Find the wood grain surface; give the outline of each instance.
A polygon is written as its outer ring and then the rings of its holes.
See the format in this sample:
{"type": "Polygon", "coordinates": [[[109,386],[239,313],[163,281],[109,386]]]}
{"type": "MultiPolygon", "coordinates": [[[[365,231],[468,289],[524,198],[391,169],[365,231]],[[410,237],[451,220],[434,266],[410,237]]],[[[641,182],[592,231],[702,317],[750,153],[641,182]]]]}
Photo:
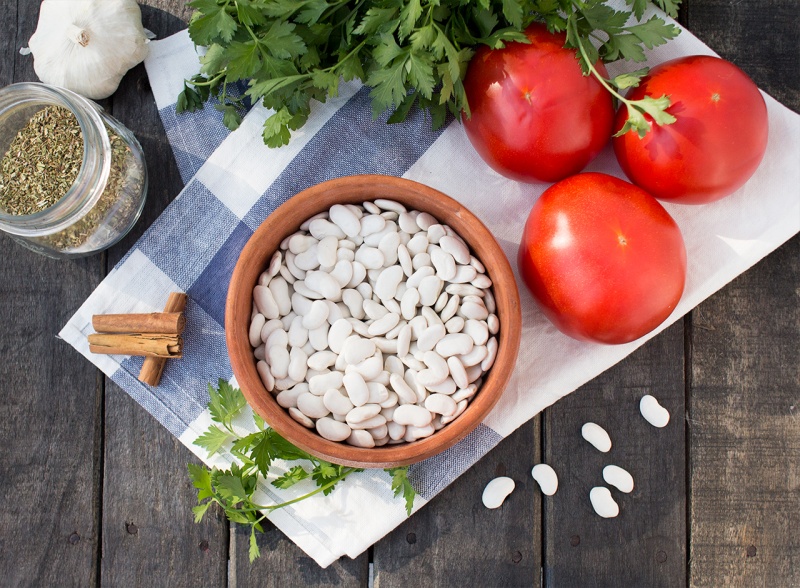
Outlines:
{"type": "MultiPolygon", "coordinates": [[[[800,453],[800,238],[794,238],[634,354],[519,429],[415,515],[356,560],[343,559],[323,570],[274,527],[259,539],[263,557],[253,564],[247,562],[247,538],[217,510],[196,526],[190,510],[196,499],[185,469],[195,458],[143,409],[55,335],[108,272],[181,189],[182,184],[149,90],[143,66],[135,67],[104,106],[140,138],[151,174],[147,206],[134,231],[107,253],[76,261],[53,261],[29,252],[0,233],[0,409],[0,500],[0,586],[377,586],[712,586],[767,586],[780,588],[800,585],[800,480],[797,466],[800,453]],[[614,492],[622,508],[619,518],[604,521],[593,515],[586,496],[609,462],[632,471],[637,486],[629,496],[614,492]],[[518,487],[501,510],[487,511],[479,502],[484,484],[501,473],[513,477],[518,487]],[[669,409],[673,418],[665,430],[654,430],[639,417],[636,403],[644,392],[653,392],[669,409]],[[615,444],[611,454],[601,454],[580,439],[580,426],[589,419],[607,427],[615,444]],[[540,460],[552,464],[562,478],[555,497],[542,497],[529,471],[540,460]]],[[[796,0],[684,0],[681,21],[713,49],[741,67],[760,87],[794,110],[800,112],[800,13],[796,0]]],[[[30,58],[18,55],[37,25],[38,2],[3,0],[0,15],[0,85],[36,79],[30,58]]],[[[143,24],[162,38],[184,27],[191,11],[182,0],[143,1],[143,24]]]]}

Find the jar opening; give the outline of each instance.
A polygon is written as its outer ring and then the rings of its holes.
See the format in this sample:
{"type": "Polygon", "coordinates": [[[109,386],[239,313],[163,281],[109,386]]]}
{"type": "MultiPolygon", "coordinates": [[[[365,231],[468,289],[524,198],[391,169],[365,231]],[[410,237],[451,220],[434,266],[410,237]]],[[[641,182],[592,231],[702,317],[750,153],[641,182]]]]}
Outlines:
{"type": "MultiPolygon", "coordinates": [[[[110,170],[110,144],[107,132],[98,110],[87,100],[69,91],[35,83],[24,83],[11,85],[0,91],[0,132],[3,136],[2,157],[5,157],[15,138],[30,122],[52,107],[63,108],[77,121],[82,147],[79,168],[74,179],[61,197],[45,208],[28,214],[13,214],[0,207],[0,226],[11,233],[23,236],[41,236],[59,232],[92,209],[104,190],[110,170]]],[[[35,140],[45,140],[43,134],[35,140]]]]}

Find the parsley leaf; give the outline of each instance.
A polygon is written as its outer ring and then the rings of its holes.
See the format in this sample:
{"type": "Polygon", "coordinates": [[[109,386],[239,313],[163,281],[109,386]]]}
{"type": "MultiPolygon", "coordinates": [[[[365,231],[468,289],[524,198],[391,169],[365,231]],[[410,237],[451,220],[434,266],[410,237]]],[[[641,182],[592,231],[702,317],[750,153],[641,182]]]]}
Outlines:
{"type": "Polygon", "coordinates": [[[284,489],[292,486],[298,482],[305,479],[309,476],[308,472],[301,466],[294,466],[283,475],[272,481],[273,486],[284,489]]]}
{"type": "Polygon", "coordinates": [[[210,398],[209,409],[212,420],[223,425],[226,429],[231,430],[233,417],[245,406],[246,401],[242,393],[238,388],[234,388],[225,380],[219,379],[217,388],[215,388],[209,383],[208,390],[210,398]]]}
{"type": "Polygon", "coordinates": [[[395,497],[402,495],[405,499],[406,513],[410,516],[413,509],[413,505],[416,492],[408,479],[408,466],[403,467],[393,468],[384,470],[392,476],[392,488],[395,497]]]}
{"type": "MultiPolygon", "coordinates": [[[[217,388],[209,386],[209,407],[214,423],[226,424],[226,431],[214,424],[194,442],[211,453],[219,451],[230,441],[230,455],[236,458],[228,470],[210,469],[200,465],[188,464],[189,477],[197,491],[197,505],[192,508],[195,522],[200,522],[212,504],[220,505],[231,522],[250,526],[249,558],[251,562],[260,555],[255,532],[263,530],[261,523],[269,512],[318,494],[329,495],[340,481],[361,470],[320,460],[292,444],[272,429],[254,412],[253,421],[257,431],[241,436],[228,426],[234,418],[242,414],[246,405],[241,391],[220,379],[217,388]],[[260,484],[270,479],[273,486],[280,489],[290,488],[299,482],[310,478],[314,483],[314,489],[289,501],[275,504],[258,504],[255,496],[260,484]],[[303,462],[292,466],[279,476],[270,469],[275,460],[303,462]]],[[[409,484],[401,489],[408,509],[409,500],[413,501],[413,489],[409,484]]],[[[393,488],[398,496],[396,486],[402,475],[393,473],[393,488]]]]}
{"type": "Polygon", "coordinates": [[[219,451],[230,437],[229,433],[215,426],[212,426],[193,442],[194,444],[203,448],[211,455],[219,451]]]}
{"type": "MultiPolygon", "coordinates": [[[[578,58],[586,75],[598,59],[644,61],[647,51],[674,38],[680,30],[657,15],[647,17],[647,0],[626,0],[612,5],[610,0],[361,0],[352,3],[341,0],[193,0],[188,4],[196,10],[189,23],[189,33],[195,44],[209,47],[202,61],[202,74],[187,81],[177,100],[177,112],[200,110],[212,95],[222,106],[224,124],[234,130],[240,123],[238,100],[227,97],[227,84],[248,80],[247,96],[275,112],[264,125],[264,143],[274,148],[290,142],[291,131],[300,128],[308,118],[311,99],[323,101],[338,94],[339,80],[360,80],[371,88],[372,114],[376,117],[391,110],[390,122],[402,121],[415,105],[429,111],[434,128],[446,123],[447,114],[470,116],[463,84],[467,63],[480,44],[499,49],[511,42],[528,42],[522,30],[534,20],[546,23],[551,31],[567,31],[569,48],[583,48],[578,58]]],[[[680,0],[654,0],[657,6],[675,18],[680,0]]],[[[610,92],[630,86],[633,77],[605,80],[610,92]]]]}

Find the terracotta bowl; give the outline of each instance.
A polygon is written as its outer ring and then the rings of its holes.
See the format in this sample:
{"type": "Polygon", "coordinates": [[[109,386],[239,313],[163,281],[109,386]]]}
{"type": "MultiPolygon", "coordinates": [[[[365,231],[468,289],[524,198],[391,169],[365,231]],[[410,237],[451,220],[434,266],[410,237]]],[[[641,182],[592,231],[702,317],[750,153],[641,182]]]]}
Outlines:
{"type": "Polygon", "coordinates": [[[489,230],[468,210],[455,200],[429,187],[412,181],[389,176],[365,175],[339,178],[313,186],[297,194],[271,214],[252,236],[242,251],[233,273],[227,297],[225,323],[227,343],[234,374],[249,404],[276,431],[297,446],[318,457],[336,463],[363,468],[381,468],[405,465],[428,458],[451,447],[477,427],[497,402],[507,384],[516,362],[521,332],[521,316],[518,289],[508,260],[489,230]],[[473,254],[484,264],[493,284],[500,324],[498,354],[480,389],[461,416],[429,437],[415,442],[372,448],[360,448],[327,440],[293,420],[261,383],[248,336],[252,305],[252,293],[260,275],[283,239],[297,231],[305,220],[337,203],[357,203],[376,198],[393,199],[411,208],[429,213],[455,231],[469,244],[473,254]]]}

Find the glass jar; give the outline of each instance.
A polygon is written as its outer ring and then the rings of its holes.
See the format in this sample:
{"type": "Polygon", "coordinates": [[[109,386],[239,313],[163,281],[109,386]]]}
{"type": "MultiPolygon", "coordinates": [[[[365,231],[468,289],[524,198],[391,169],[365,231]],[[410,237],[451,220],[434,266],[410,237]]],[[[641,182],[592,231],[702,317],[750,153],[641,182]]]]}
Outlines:
{"type": "MultiPolygon", "coordinates": [[[[141,146],[131,132],[118,121],[104,112],[97,104],[68,90],[39,83],[18,83],[0,89],[0,158],[15,157],[9,150],[16,139],[37,123],[30,120],[47,107],[62,107],[70,111],[78,123],[83,143],[83,157],[76,177],[64,194],[50,194],[53,204],[42,210],[18,212],[7,209],[0,198],[0,228],[21,244],[39,253],[56,258],[81,257],[106,249],[121,239],[134,225],[142,211],[147,190],[147,173],[141,146]]],[[[53,133],[42,134],[36,138],[38,152],[59,146],[46,143],[53,140],[53,133]]],[[[37,163],[38,171],[47,175],[52,162],[48,165],[37,163]]],[[[4,190],[8,179],[0,169],[0,190],[4,190]]],[[[24,174],[16,180],[24,194],[26,186],[24,174]]],[[[6,175],[16,178],[17,173],[6,175]]]]}

